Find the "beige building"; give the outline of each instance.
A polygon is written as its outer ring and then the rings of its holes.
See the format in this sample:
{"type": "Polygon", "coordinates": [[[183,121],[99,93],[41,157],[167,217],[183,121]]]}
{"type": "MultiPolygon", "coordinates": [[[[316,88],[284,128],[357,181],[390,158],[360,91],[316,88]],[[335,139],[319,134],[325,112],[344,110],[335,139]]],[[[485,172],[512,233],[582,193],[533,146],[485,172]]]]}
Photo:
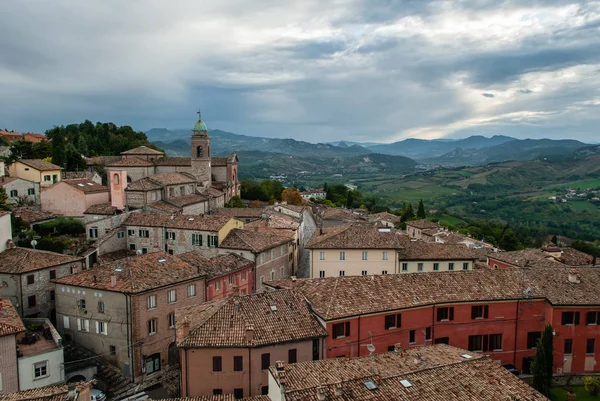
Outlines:
{"type": "Polygon", "coordinates": [[[474,266],[477,256],[474,252],[463,244],[445,244],[411,240],[403,240],[397,252],[398,266],[397,273],[428,272],[451,271],[459,271],[472,270],[474,266]]]}
{"type": "Polygon", "coordinates": [[[434,222],[424,219],[420,220],[408,221],[406,223],[406,232],[409,237],[415,239],[423,239],[424,234],[431,236],[438,231],[444,229],[440,225],[434,222]]]}
{"type": "Polygon", "coordinates": [[[136,383],[160,376],[166,367],[178,364],[178,354],[175,344],[175,309],[205,302],[204,279],[198,268],[164,252],[156,252],[100,264],[94,268],[56,280],[55,285],[57,309],[57,329],[74,341],[98,354],[102,355],[136,383]]]}
{"type": "Polygon", "coordinates": [[[12,240],[12,232],[11,217],[11,213],[7,211],[0,211],[0,253],[4,251],[12,240]]]}
{"type": "Polygon", "coordinates": [[[9,166],[9,172],[11,177],[21,178],[25,180],[39,183],[42,187],[49,186],[58,182],[61,181],[62,169],[61,167],[40,159],[22,159],[17,161],[16,161],[9,166]]]}
{"type": "Polygon", "coordinates": [[[109,201],[109,188],[88,179],[66,179],[47,187],[43,187],[41,191],[41,207],[43,211],[71,217],[83,217],[86,210],[93,205],[105,203],[109,201]]]}
{"type": "Polygon", "coordinates": [[[379,228],[368,225],[344,225],[329,227],[315,232],[307,247],[310,252],[310,278],[341,276],[384,274],[392,274],[397,272],[398,262],[396,256],[396,250],[399,245],[401,238],[398,232],[392,228],[379,228]]]}
{"type": "Polygon", "coordinates": [[[313,315],[305,302],[290,291],[283,290],[217,300],[203,304],[176,310],[176,337],[181,359],[181,377],[180,394],[185,397],[193,397],[226,394],[233,394],[238,399],[248,395],[268,394],[268,369],[277,361],[292,363],[319,360],[323,354],[323,339],[328,333],[313,315]]]}
{"type": "Polygon", "coordinates": [[[132,213],[123,224],[126,230],[128,249],[135,251],[139,250],[143,253],[162,250],[174,255],[192,251],[202,252],[206,257],[218,255],[217,249],[232,229],[243,228],[243,222],[227,216],[216,216],[212,215],[196,216],[138,213],[132,213]]]}

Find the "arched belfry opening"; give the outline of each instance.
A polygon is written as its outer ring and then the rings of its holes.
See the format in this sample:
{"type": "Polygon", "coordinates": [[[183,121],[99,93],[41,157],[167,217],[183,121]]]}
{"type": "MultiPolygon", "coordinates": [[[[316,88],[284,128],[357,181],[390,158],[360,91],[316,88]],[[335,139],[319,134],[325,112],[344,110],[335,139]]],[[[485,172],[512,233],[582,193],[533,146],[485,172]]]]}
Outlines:
{"type": "Polygon", "coordinates": [[[196,157],[198,158],[202,158],[203,156],[204,151],[202,146],[197,146],[196,151],[196,157]]]}

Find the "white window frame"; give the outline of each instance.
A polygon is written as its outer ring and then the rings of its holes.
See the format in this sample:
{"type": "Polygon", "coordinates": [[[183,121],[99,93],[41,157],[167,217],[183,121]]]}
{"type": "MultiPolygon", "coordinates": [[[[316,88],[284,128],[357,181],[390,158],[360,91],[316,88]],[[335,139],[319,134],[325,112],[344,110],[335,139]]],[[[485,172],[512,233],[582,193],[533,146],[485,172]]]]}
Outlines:
{"type": "Polygon", "coordinates": [[[346,260],[346,256],[345,251],[340,251],[340,261],[344,261],[346,260]]]}
{"type": "Polygon", "coordinates": [[[320,251],[319,256],[319,260],[324,261],[325,259],[325,253],[324,251],[320,251]]]}
{"type": "Polygon", "coordinates": [[[363,261],[367,261],[368,259],[368,252],[366,251],[362,251],[362,259],[363,261]]]}
{"type": "Polygon", "coordinates": [[[106,322],[100,321],[96,321],[95,323],[96,329],[96,333],[98,334],[107,335],[107,327],[108,323],[106,322]]]}
{"type": "Polygon", "coordinates": [[[218,281],[215,281],[215,290],[220,290],[220,280],[216,280],[218,281]]]}
{"type": "Polygon", "coordinates": [[[77,318],[77,321],[78,331],[87,332],[89,332],[89,319],[77,318]]]}
{"type": "Polygon", "coordinates": [[[339,272],[339,276],[341,277],[345,276],[345,272],[344,270],[340,270],[339,272]]]}
{"type": "Polygon", "coordinates": [[[319,271],[319,277],[322,278],[326,277],[326,272],[322,270],[323,271],[319,271]]]}
{"type": "Polygon", "coordinates": [[[125,236],[125,232],[123,231],[118,231],[117,236],[117,238],[124,238],[125,236]]]}
{"type": "Polygon", "coordinates": [[[175,313],[173,312],[168,315],[168,319],[169,327],[170,329],[175,327],[175,313]]]}
{"type": "Polygon", "coordinates": [[[152,310],[157,308],[156,297],[156,295],[149,295],[147,299],[147,304],[148,310],[152,310]]]}
{"type": "Polygon", "coordinates": [[[263,264],[264,262],[264,253],[261,253],[259,256],[259,264],[263,264]]]}
{"type": "Polygon", "coordinates": [[[280,256],[283,256],[285,253],[285,245],[281,245],[280,250],[280,256]]]}
{"type": "Polygon", "coordinates": [[[157,332],[157,323],[156,319],[150,319],[148,322],[148,335],[155,335],[157,332]]]}
{"type": "Polygon", "coordinates": [[[70,320],[69,316],[63,316],[63,328],[66,329],[70,329],[70,320]]]}
{"type": "Polygon", "coordinates": [[[33,377],[34,375],[34,380],[39,379],[45,378],[49,376],[48,367],[48,362],[46,359],[45,361],[41,361],[34,363],[32,367],[33,367],[34,372],[33,377]],[[40,373],[39,375],[38,373],[38,368],[40,373]],[[41,374],[42,372],[42,368],[43,370],[43,374],[41,374]]]}
{"type": "Polygon", "coordinates": [[[189,284],[188,287],[187,291],[188,295],[188,298],[194,298],[196,295],[196,285],[194,284],[189,284]]]}
{"type": "Polygon", "coordinates": [[[274,260],[275,258],[275,249],[271,249],[271,260],[274,260]]]}
{"type": "Polygon", "coordinates": [[[280,277],[281,279],[284,278],[285,272],[284,274],[285,270],[283,269],[286,269],[282,266],[280,269],[280,277]]]}
{"type": "Polygon", "coordinates": [[[174,289],[172,289],[168,291],[167,295],[167,299],[169,304],[172,304],[177,302],[177,297],[176,290],[174,289]]]}
{"type": "Polygon", "coordinates": [[[387,261],[388,259],[388,251],[383,251],[382,254],[382,260],[387,261]]]}
{"type": "Polygon", "coordinates": [[[202,246],[202,234],[193,233],[192,236],[192,245],[195,246],[202,246]]]}

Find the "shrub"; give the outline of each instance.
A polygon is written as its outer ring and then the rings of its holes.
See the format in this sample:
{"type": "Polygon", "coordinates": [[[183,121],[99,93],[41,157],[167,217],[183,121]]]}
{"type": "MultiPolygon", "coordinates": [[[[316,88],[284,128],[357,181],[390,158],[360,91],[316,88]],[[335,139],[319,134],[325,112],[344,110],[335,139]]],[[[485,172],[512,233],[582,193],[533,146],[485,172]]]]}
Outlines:
{"type": "Polygon", "coordinates": [[[596,377],[586,376],[588,377],[584,377],[583,382],[585,390],[591,395],[593,396],[597,395],[600,391],[600,380],[596,377]]]}

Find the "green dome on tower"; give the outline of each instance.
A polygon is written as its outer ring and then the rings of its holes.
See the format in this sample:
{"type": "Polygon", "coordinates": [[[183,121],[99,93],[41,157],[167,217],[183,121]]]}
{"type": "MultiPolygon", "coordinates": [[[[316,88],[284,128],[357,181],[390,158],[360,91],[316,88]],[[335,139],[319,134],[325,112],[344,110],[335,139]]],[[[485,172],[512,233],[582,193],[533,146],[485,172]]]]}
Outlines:
{"type": "Polygon", "coordinates": [[[193,129],[193,131],[208,131],[206,124],[200,119],[199,119],[195,125],[193,129]]]}

